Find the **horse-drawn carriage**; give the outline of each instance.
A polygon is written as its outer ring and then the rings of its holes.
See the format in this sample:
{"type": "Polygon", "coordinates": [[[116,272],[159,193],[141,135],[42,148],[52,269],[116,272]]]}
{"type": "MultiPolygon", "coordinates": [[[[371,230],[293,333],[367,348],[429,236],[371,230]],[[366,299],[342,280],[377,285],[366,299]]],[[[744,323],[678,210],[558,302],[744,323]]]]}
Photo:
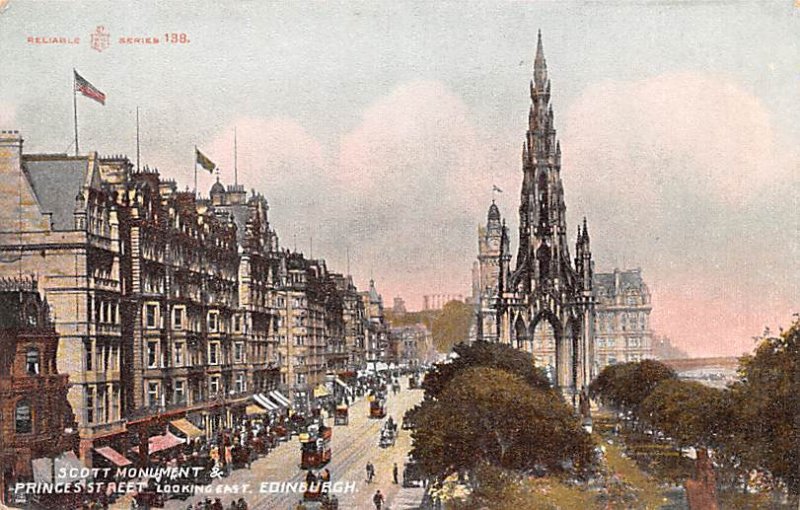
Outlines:
{"type": "Polygon", "coordinates": [[[236,445],[231,448],[231,453],[232,465],[234,469],[239,469],[250,465],[254,458],[255,453],[252,447],[248,446],[236,445]]]}
{"type": "Polygon", "coordinates": [[[313,425],[309,427],[309,432],[300,435],[301,451],[301,469],[314,469],[319,468],[328,463],[331,459],[331,448],[330,443],[332,436],[332,429],[329,427],[313,425]]]}
{"type": "Polygon", "coordinates": [[[381,398],[376,397],[372,397],[370,401],[370,406],[369,417],[375,419],[383,419],[386,415],[385,400],[381,398]]]}
{"type": "Polygon", "coordinates": [[[335,407],[334,413],[334,425],[348,425],[349,421],[349,407],[345,404],[340,404],[335,407]]]}
{"type": "Polygon", "coordinates": [[[385,448],[390,446],[394,446],[396,442],[397,432],[397,426],[390,417],[390,419],[386,421],[381,429],[380,434],[379,447],[385,448]]]}

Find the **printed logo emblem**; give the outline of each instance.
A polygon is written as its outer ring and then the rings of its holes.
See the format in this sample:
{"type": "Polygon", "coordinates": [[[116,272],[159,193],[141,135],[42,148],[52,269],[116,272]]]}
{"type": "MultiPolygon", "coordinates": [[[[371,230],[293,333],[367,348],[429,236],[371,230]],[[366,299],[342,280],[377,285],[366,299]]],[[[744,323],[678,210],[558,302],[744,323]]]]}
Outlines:
{"type": "Polygon", "coordinates": [[[91,46],[95,51],[101,52],[108,48],[110,44],[110,35],[104,26],[97,26],[95,32],[91,34],[91,46]]]}

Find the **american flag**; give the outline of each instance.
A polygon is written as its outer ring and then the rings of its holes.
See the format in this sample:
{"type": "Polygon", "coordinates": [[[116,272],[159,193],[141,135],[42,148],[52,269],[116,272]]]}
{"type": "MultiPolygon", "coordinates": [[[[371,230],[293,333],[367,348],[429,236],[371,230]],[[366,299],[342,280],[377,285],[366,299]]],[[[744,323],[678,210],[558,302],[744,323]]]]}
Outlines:
{"type": "Polygon", "coordinates": [[[79,75],[77,71],[74,71],[74,76],[75,90],[79,92],[83,95],[92,99],[104,105],[106,97],[104,93],[99,90],[81,76],[79,75]]]}

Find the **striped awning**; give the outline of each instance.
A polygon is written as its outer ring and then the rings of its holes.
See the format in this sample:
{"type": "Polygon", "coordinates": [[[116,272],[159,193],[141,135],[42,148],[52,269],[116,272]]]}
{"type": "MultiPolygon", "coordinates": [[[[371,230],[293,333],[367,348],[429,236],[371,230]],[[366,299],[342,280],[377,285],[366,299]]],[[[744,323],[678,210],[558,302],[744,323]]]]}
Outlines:
{"type": "Polygon", "coordinates": [[[268,411],[272,411],[273,412],[279,409],[267,396],[263,394],[258,393],[253,395],[253,398],[256,403],[257,404],[262,407],[268,411]]]}
{"type": "Polygon", "coordinates": [[[276,390],[272,390],[269,395],[277,402],[286,407],[291,407],[291,404],[288,398],[276,390]]]}

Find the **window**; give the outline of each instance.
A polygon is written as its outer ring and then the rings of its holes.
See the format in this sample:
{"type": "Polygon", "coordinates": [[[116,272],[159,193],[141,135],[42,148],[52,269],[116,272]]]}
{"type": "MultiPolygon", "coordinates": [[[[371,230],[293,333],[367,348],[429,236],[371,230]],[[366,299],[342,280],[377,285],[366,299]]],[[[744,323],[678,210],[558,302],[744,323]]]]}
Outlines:
{"type": "Polygon", "coordinates": [[[147,397],[148,406],[153,407],[157,407],[159,404],[159,386],[158,382],[147,382],[147,397]]]}
{"type": "Polygon", "coordinates": [[[211,332],[217,332],[219,327],[218,320],[218,312],[210,312],[208,315],[208,330],[211,332]]]}
{"type": "Polygon", "coordinates": [[[97,393],[97,417],[100,422],[104,422],[108,421],[106,413],[107,407],[107,400],[108,396],[105,387],[99,385],[97,393]]]}
{"type": "Polygon", "coordinates": [[[24,434],[33,432],[33,425],[30,405],[27,400],[22,400],[17,403],[15,411],[15,429],[16,433],[24,434]]]}
{"type": "Polygon", "coordinates": [[[219,350],[220,346],[219,342],[209,342],[209,364],[214,365],[219,364],[219,350]]]}
{"type": "Polygon", "coordinates": [[[152,329],[157,327],[157,304],[146,304],[145,307],[145,311],[146,327],[152,329]]]}
{"type": "Polygon", "coordinates": [[[237,332],[241,332],[241,316],[237,315],[234,318],[234,331],[237,332]]]}
{"type": "Polygon", "coordinates": [[[295,374],[295,378],[296,382],[297,385],[301,385],[305,384],[306,378],[305,374],[295,374]]]}
{"type": "Polygon", "coordinates": [[[175,308],[173,314],[173,321],[174,329],[179,330],[183,328],[183,324],[184,310],[183,308],[175,308]]]}
{"type": "Polygon", "coordinates": [[[119,419],[119,386],[116,384],[112,385],[111,404],[111,411],[110,420],[115,420],[119,419]]]}
{"type": "Polygon", "coordinates": [[[185,380],[175,380],[174,385],[174,404],[181,404],[185,403],[185,380]]]}
{"type": "Polygon", "coordinates": [[[640,339],[638,338],[630,338],[628,341],[628,347],[639,347],[640,345],[640,339]]]}
{"type": "Polygon", "coordinates": [[[210,396],[218,394],[220,390],[220,378],[217,374],[209,377],[209,392],[210,396]]]}
{"type": "Polygon", "coordinates": [[[86,419],[87,423],[94,423],[94,388],[88,385],[85,390],[85,403],[86,419]]]}
{"type": "Polygon", "coordinates": [[[244,361],[244,342],[234,342],[234,363],[240,363],[244,361]]]}
{"type": "Polygon", "coordinates": [[[174,344],[174,367],[182,367],[184,363],[185,357],[185,346],[184,342],[180,341],[176,341],[174,344]]]}
{"type": "Polygon", "coordinates": [[[88,339],[84,341],[84,362],[86,371],[93,371],[93,354],[92,343],[88,339]]]}
{"type": "Polygon", "coordinates": [[[158,341],[147,341],[147,364],[148,368],[156,368],[158,365],[158,357],[157,353],[158,347],[158,341]]]}
{"type": "Polygon", "coordinates": [[[236,393],[242,393],[247,390],[246,389],[246,384],[245,375],[242,373],[238,373],[236,377],[236,393]]]}
{"type": "Polygon", "coordinates": [[[39,351],[34,347],[29,347],[26,354],[26,370],[29,375],[38,375],[40,370],[39,361],[39,351]]]}

